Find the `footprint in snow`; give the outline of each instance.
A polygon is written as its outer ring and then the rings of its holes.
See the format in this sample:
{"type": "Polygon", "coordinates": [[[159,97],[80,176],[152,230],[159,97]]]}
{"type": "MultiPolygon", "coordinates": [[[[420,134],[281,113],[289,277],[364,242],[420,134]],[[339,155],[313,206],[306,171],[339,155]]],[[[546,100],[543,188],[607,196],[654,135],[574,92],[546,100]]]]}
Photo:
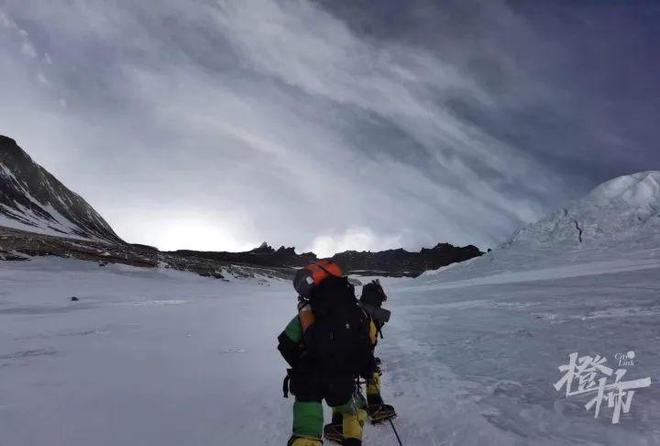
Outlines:
{"type": "Polygon", "coordinates": [[[237,354],[246,353],[246,350],[241,348],[228,348],[220,351],[220,354],[237,354]]]}

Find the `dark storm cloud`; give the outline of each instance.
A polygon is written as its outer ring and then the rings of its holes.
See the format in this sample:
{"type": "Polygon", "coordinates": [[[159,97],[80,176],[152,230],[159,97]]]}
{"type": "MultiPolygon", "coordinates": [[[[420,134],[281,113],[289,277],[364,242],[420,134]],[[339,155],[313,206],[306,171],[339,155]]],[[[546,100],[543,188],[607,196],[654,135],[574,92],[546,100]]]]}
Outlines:
{"type": "Polygon", "coordinates": [[[659,7],[651,4],[610,1],[597,2],[409,1],[404,2],[271,0],[122,2],[82,1],[9,1],[0,3],[0,66],[4,100],[0,107],[1,131],[15,137],[40,161],[94,204],[125,238],[166,247],[242,249],[265,240],[324,251],[349,248],[418,247],[442,240],[491,246],[505,239],[515,228],[610,177],[660,165],[655,119],[660,111],[659,60],[657,56],[659,7]]]}
{"type": "Polygon", "coordinates": [[[614,175],[658,166],[657,131],[652,123],[660,110],[660,60],[657,56],[660,34],[657,27],[660,19],[660,4],[655,2],[599,1],[565,2],[535,2],[515,1],[503,2],[449,1],[437,2],[416,0],[401,8],[401,2],[386,2],[379,14],[374,14],[371,2],[323,2],[328,7],[358,30],[374,38],[408,42],[424,47],[468,73],[495,98],[495,111],[463,97],[454,98],[449,105],[453,113],[481,128],[498,139],[526,151],[581,191],[614,175]]]}

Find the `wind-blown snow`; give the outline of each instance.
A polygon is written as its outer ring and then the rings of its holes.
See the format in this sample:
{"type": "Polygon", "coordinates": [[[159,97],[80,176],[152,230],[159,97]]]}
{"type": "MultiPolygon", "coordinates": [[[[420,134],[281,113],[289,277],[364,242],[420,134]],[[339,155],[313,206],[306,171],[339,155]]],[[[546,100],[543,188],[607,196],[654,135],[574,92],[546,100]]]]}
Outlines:
{"type": "MultiPolygon", "coordinates": [[[[616,251],[574,249],[543,255],[509,248],[419,279],[383,279],[394,315],[377,350],[384,363],[383,397],[396,406],[400,416],[396,423],[405,445],[660,445],[660,392],[655,384],[660,374],[660,311],[660,250],[647,247],[616,258],[616,251]],[[633,350],[637,353],[638,365],[630,370],[631,377],[652,377],[653,387],[636,392],[630,414],[624,416],[620,425],[612,425],[606,413],[596,420],[578,402],[567,400],[551,387],[560,377],[557,367],[574,351],[608,355],[633,350]]],[[[96,264],[69,260],[42,259],[20,264],[0,263],[0,441],[9,445],[95,446],[136,445],[284,445],[290,433],[292,400],[282,400],[281,385],[285,364],[275,349],[276,337],[295,312],[296,298],[289,282],[273,281],[263,286],[254,281],[221,282],[182,272],[114,266],[99,268],[96,264]],[[68,302],[74,294],[81,302],[68,302]]],[[[397,444],[388,426],[366,426],[365,445],[397,444]]]]}

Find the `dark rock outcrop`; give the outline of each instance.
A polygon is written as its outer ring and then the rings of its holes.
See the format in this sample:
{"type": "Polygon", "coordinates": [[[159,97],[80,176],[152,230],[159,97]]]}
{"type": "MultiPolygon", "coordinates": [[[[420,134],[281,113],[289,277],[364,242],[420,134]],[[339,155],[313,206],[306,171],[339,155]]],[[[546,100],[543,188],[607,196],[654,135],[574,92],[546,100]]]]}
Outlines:
{"type": "Polygon", "coordinates": [[[110,244],[106,242],[74,239],[37,234],[19,230],[0,227],[0,261],[15,261],[28,260],[32,257],[50,256],[96,262],[101,266],[115,263],[145,268],[163,267],[183,271],[187,271],[211,278],[222,279],[227,275],[237,278],[261,277],[291,278],[296,270],[286,267],[264,267],[256,265],[243,265],[191,255],[185,256],[160,252],[152,247],[126,244],[110,244]]]}
{"type": "Polygon", "coordinates": [[[254,265],[276,267],[300,267],[318,259],[314,253],[308,253],[296,254],[295,248],[282,246],[276,250],[264,242],[259,248],[244,252],[203,252],[184,250],[177,251],[169,254],[187,257],[200,257],[225,262],[250,265],[254,265]]]}
{"type": "Polygon", "coordinates": [[[11,227],[44,234],[57,235],[104,241],[112,243],[123,243],[104,219],[81,197],[67,188],[51,174],[31,159],[16,143],[13,139],[0,135],[0,224],[11,227]]]}
{"type": "Polygon", "coordinates": [[[418,252],[410,252],[403,249],[388,250],[379,252],[364,252],[348,251],[334,255],[332,259],[353,274],[415,277],[428,270],[433,270],[453,263],[460,262],[479,256],[483,254],[476,246],[470,245],[463,247],[456,247],[447,243],[441,243],[430,249],[423,248],[418,252]]]}
{"type": "MultiPolygon", "coordinates": [[[[428,270],[436,269],[457,262],[464,261],[484,254],[476,247],[471,245],[463,247],[455,247],[451,244],[441,243],[430,249],[423,248],[418,252],[410,252],[403,249],[388,250],[379,252],[366,252],[348,251],[336,254],[331,259],[343,267],[345,271],[351,274],[364,275],[400,276],[415,277],[428,270]]],[[[212,260],[239,264],[295,268],[303,266],[318,259],[314,253],[308,253],[296,254],[295,249],[282,247],[276,250],[265,243],[253,250],[244,252],[212,252],[178,251],[169,254],[187,257],[200,257],[212,260]]]]}

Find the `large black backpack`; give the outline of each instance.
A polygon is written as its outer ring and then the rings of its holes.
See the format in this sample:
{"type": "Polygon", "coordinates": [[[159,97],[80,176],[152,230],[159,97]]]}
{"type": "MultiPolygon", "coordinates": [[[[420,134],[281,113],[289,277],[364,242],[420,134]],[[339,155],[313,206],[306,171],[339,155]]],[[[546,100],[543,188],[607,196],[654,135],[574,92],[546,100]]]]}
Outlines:
{"type": "Polygon", "coordinates": [[[368,375],[373,364],[373,357],[369,337],[369,318],[360,307],[355,296],[354,287],[349,283],[347,278],[331,276],[312,289],[310,300],[315,319],[306,347],[308,352],[326,371],[338,373],[347,373],[368,375]]]}

